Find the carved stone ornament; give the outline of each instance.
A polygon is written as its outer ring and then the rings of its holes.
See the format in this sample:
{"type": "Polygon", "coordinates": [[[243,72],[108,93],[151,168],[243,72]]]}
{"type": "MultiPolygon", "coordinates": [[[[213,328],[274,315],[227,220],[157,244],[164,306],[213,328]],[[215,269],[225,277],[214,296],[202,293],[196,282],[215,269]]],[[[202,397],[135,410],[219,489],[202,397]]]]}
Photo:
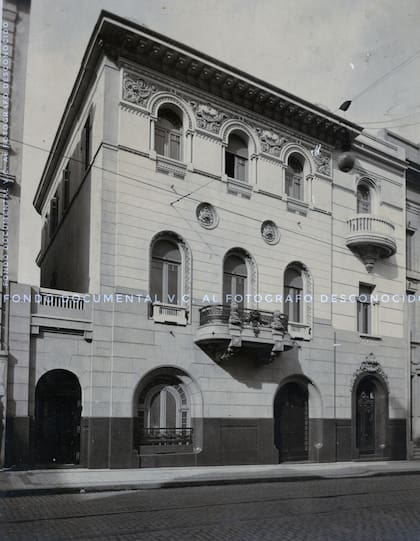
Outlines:
{"type": "Polygon", "coordinates": [[[287,139],[269,130],[257,129],[261,144],[261,148],[262,152],[270,154],[279,158],[282,146],[287,142],[287,139]]]}
{"type": "Polygon", "coordinates": [[[376,374],[382,377],[385,382],[388,382],[388,378],[382,367],[378,361],[373,353],[370,353],[365,359],[361,364],[359,369],[357,369],[353,376],[352,381],[351,388],[353,388],[354,384],[358,377],[362,374],[376,374]]]}
{"type": "Polygon", "coordinates": [[[261,229],[261,233],[262,237],[267,244],[274,245],[278,243],[280,239],[280,234],[277,225],[273,221],[267,220],[262,223],[261,229]]]}
{"type": "Polygon", "coordinates": [[[123,99],[132,103],[143,105],[148,99],[157,89],[155,85],[143,79],[139,78],[137,79],[125,73],[123,84],[123,99]]]}
{"type": "Polygon", "coordinates": [[[192,101],[191,104],[195,110],[196,117],[197,121],[197,127],[214,133],[219,133],[221,126],[223,121],[228,118],[228,115],[223,112],[219,111],[211,106],[204,104],[198,104],[192,101]]]}
{"type": "Polygon", "coordinates": [[[276,331],[279,331],[284,333],[288,331],[288,315],[284,314],[279,311],[275,311],[273,314],[273,320],[271,324],[272,329],[276,331]]]}
{"type": "Polygon", "coordinates": [[[201,226],[207,229],[214,229],[218,224],[218,217],[216,211],[212,205],[208,203],[203,202],[198,205],[196,209],[196,215],[199,222],[201,226]]]}
{"type": "Polygon", "coordinates": [[[326,152],[321,151],[319,152],[314,152],[313,155],[317,170],[318,173],[328,176],[332,175],[331,174],[330,156],[325,153],[326,152]]]}

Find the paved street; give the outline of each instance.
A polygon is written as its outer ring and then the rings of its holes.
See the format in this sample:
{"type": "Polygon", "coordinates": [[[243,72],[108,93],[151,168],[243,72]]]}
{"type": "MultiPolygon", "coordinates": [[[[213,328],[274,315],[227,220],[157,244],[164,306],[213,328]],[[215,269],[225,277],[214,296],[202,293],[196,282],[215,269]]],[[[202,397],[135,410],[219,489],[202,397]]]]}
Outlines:
{"type": "Polygon", "coordinates": [[[213,540],[234,541],[274,540],[343,541],[418,541],[420,537],[420,474],[377,478],[341,479],[313,481],[269,483],[246,485],[150,490],[146,491],[14,497],[0,499],[0,540],[15,541],[105,540],[134,541],[190,540],[205,541],[213,540]]]}

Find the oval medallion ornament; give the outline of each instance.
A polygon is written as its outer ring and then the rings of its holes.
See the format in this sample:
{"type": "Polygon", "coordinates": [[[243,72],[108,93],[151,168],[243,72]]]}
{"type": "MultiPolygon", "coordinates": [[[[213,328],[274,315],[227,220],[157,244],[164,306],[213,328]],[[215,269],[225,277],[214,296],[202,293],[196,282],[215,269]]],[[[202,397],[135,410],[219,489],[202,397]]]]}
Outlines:
{"type": "Polygon", "coordinates": [[[201,226],[207,229],[214,229],[218,224],[218,217],[216,212],[213,206],[209,203],[203,202],[198,205],[196,209],[196,215],[199,222],[201,226]]]}
{"type": "Polygon", "coordinates": [[[261,228],[261,234],[264,240],[268,244],[273,245],[278,243],[280,239],[279,231],[277,225],[273,221],[267,220],[262,223],[261,228]]]}

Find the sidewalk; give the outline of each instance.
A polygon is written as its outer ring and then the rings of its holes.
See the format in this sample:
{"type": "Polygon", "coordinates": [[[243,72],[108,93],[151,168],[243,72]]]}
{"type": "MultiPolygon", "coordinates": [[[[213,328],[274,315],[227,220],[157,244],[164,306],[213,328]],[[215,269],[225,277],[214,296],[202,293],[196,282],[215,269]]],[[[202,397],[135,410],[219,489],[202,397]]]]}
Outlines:
{"type": "Polygon", "coordinates": [[[348,478],[397,475],[420,474],[420,461],[386,461],[381,462],[359,462],[263,465],[223,466],[184,468],[110,469],[91,470],[82,468],[41,470],[13,471],[4,470],[0,472],[0,496],[8,496],[38,494],[54,494],[74,492],[91,492],[178,487],[266,482],[348,478]]]}

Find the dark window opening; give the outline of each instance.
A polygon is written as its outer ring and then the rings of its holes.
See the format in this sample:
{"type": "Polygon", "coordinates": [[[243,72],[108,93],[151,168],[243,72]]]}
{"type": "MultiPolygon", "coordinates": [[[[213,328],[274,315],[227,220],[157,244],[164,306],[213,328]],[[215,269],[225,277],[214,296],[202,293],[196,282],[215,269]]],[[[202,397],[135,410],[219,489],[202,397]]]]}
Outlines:
{"type": "Polygon", "coordinates": [[[247,293],[247,268],[245,260],[240,256],[232,254],[227,257],[224,263],[223,286],[223,304],[229,304],[233,301],[237,303],[239,307],[244,307],[245,301],[245,296],[247,293]]]}
{"type": "Polygon", "coordinates": [[[367,214],[371,213],[371,196],[370,189],[367,185],[363,184],[359,184],[357,188],[357,213],[367,213],[367,214]]]}
{"type": "Polygon", "coordinates": [[[151,272],[151,289],[152,299],[158,302],[173,304],[179,304],[181,295],[181,253],[176,243],[172,241],[163,239],[155,242],[152,253],[151,272]]]}
{"type": "Polygon", "coordinates": [[[293,267],[286,269],[284,280],[284,309],[285,313],[288,317],[289,321],[297,323],[301,323],[303,320],[303,282],[301,270],[293,267]]]}
{"type": "Polygon", "coordinates": [[[155,150],[157,154],[168,157],[172,159],[180,161],[181,159],[182,124],[182,115],[169,108],[160,108],[158,115],[158,119],[155,126],[155,150]]]}
{"type": "Polygon", "coordinates": [[[63,181],[62,179],[63,184],[62,193],[62,209],[63,213],[66,211],[69,205],[70,201],[70,167],[68,162],[63,172],[63,181]]]}
{"type": "Polygon", "coordinates": [[[84,171],[88,170],[91,160],[91,119],[89,115],[83,128],[82,137],[82,158],[84,171]]]}
{"type": "Polygon", "coordinates": [[[371,296],[375,286],[371,286],[360,284],[359,289],[359,296],[357,302],[357,328],[359,333],[366,334],[372,334],[372,307],[371,296]]]}
{"type": "Polygon", "coordinates": [[[225,173],[228,177],[245,182],[248,180],[248,144],[242,137],[234,133],[229,136],[228,142],[228,146],[225,153],[225,173]]]}
{"type": "Polygon", "coordinates": [[[286,172],[286,185],[285,187],[287,195],[296,199],[303,200],[303,166],[302,157],[292,154],[288,160],[286,172]]]}

